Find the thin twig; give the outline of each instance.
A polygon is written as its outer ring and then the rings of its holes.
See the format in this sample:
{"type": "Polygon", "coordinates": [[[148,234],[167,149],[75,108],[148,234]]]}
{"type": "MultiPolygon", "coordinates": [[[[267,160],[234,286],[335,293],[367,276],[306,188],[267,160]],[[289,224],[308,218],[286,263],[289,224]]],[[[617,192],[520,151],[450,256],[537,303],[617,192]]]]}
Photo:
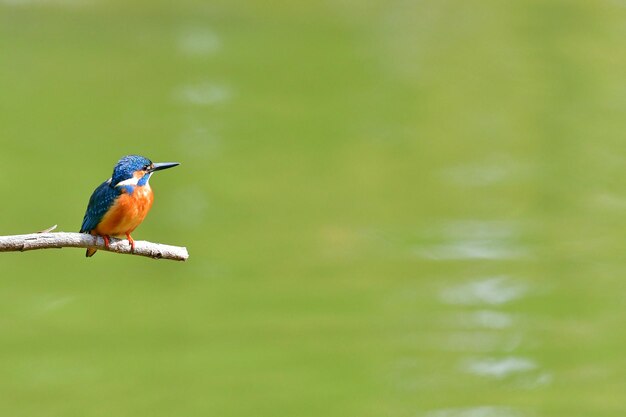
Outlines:
{"type": "Polygon", "coordinates": [[[47,233],[51,232],[57,228],[57,226],[56,224],[48,228],[37,232],[38,233],[47,233]]]}
{"type": "Polygon", "coordinates": [[[114,238],[110,238],[110,244],[108,248],[105,247],[104,239],[100,237],[82,233],[58,232],[50,233],[56,226],[41,232],[21,235],[4,236],[0,236],[0,252],[17,251],[23,251],[43,249],[71,247],[82,248],[96,248],[100,250],[119,253],[149,257],[155,259],[165,259],[183,261],[187,260],[189,256],[186,248],[155,243],[144,241],[135,241],[135,248],[133,252],[128,241],[114,238]]]}

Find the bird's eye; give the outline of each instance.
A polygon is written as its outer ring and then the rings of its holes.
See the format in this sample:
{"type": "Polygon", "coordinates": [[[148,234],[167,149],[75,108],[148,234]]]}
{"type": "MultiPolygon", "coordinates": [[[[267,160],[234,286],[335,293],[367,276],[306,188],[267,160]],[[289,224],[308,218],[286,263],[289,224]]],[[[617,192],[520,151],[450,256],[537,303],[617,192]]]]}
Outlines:
{"type": "Polygon", "coordinates": [[[145,166],[144,164],[143,170],[148,170],[150,167],[149,163],[148,165],[147,163],[145,166]]]}

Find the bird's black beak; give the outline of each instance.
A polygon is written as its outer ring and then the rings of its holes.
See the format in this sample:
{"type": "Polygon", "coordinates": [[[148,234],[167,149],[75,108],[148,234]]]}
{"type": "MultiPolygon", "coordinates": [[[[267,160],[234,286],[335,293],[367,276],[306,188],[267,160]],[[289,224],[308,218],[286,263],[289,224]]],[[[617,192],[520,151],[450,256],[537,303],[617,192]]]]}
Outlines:
{"type": "Polygon", "coordinates": [[[165,162],[163,163],[154,163],[152,167],[148,169],[148,172],[152,172],[166,169],[174,167],[179,165],[179,163],[177,162],[165,162]]]}

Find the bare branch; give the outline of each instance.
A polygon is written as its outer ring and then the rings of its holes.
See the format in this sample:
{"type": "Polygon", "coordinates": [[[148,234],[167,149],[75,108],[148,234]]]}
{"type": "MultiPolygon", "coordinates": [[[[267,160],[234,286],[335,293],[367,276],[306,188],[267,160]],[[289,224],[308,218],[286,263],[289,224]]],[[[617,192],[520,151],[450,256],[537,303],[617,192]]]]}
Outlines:
{"type": "Polygon", "coordinates": [[[21,235],[4,236],[0,236],[0,252],[17,251],[23,251],[43,249],[71,247],[82,248],[96,248],[100,250],[133,255],[149,257],[155,259],[165,259],[183,261],[187,260],[189,256],[186,248],[155,243],[144,241],[135,241],[135,249],[133,252],[128,241],[114,238],[110,238],[110,244],[108,248],[105,247],[103,238],[81,233],[58,232],[50,233],[49,230],[53,230],[55,226],[41,232],[21,235]]]}

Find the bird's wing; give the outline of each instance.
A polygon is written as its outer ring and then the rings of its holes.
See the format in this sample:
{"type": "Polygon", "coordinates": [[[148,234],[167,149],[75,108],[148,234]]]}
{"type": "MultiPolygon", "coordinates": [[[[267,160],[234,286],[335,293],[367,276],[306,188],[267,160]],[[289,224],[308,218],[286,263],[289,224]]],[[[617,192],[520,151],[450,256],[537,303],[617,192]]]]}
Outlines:
{"type": "Polygon", "coordinates": [[[113,204],[115,200],[121,193],[119,189],[110,185],[110,180],[103,183],[95,189],[89,201],[88,206],[83,221],[80,232],[83,233],[88,233],[94,229],[95,229],[107,211],[113,204]]]}

